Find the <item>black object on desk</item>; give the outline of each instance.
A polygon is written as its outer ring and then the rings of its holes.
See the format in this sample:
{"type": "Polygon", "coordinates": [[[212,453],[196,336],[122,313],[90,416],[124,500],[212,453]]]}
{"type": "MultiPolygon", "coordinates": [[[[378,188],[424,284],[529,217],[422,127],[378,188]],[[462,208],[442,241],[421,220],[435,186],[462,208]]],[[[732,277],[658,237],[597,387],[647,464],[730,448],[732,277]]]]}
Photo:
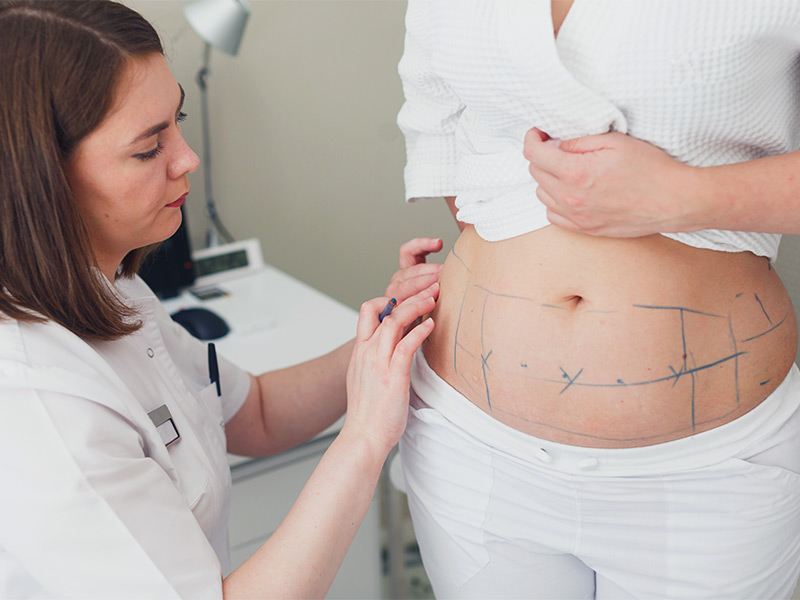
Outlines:
{"type": "Polygon", "coordinates": [[[180,226],[174,235],[160,244],[145,260],[140,268],[139,273],[152,290],[162,299],[177,296],[181,290],[193,284],[196,276],[191,254],[188,231],[186,223],[185,214],[181,208],[183,219],[180,226]]]}
{"type": "Polygon", "coordinates": [[[202,308],[188,308],[177,311],[171,315],[172,319],[183,326],[192,335],[201,340],[209,340],[221,338],[228,333],[230,329],[226,322],[217,314],[209,310],[202,308]]]}

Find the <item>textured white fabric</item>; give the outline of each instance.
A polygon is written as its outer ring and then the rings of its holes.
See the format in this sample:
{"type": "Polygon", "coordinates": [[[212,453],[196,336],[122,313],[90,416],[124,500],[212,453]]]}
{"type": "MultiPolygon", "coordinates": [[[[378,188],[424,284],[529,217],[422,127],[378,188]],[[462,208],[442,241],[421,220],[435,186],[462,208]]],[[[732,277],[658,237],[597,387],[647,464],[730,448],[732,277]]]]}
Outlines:
{"type": "Polygon", "coordinates": [[[410,509],[424,564],[437,598],[645,599],[723,599],[788,598],[796,585],[800,564],[800,374],[795,366],[775,393],[754,410],[724,426],[677,441],[645,448],[607,450],[557,445],[511,429],[472,405],[428,367],[419,351],[412,369],[411,403],[408,424],[399,447],[410,509]]]}
{"type": "Polygon", "coordinates": [[[0,509],[0,598],[222,598],[221,576],[230,569],[227,526],[231,484],[223,426],[243,405],[251,383],[248,374],[220,359],[222,398],[209,383],[206,346],[173,322],[141,278],[116,284],[119,295],[138,309],[144,324],[136,333],[116,341],[88,343],[55,323],[34,324],[0,319],[0,509]],[[181,439],[167,447],[147,414],[166,403],[181,439]]]}
{"type": "MultiPolygon", "coordinates": [[[[800,146],[800,2],[793,0],[576,0],[554,40],[549,0],[408,0],[405,49],[399,68],[406,98],[397,120],[406,137],[407,161],[405,173],[407,199],[457,195],[458,219],[473,224],[484,239],[495,242],[547,226],[545,207],[538,201],[522,150],[524,133],[534,125],[552,137],[565,139],[611,131],[626,133],[654,144],[682,162],[697,166],[728,164],[797,150],[800,146]]],[[[780,235],[710,231],[664,235],[693,246],[725,251],[749,251],[776,259],[780,235]]]]}

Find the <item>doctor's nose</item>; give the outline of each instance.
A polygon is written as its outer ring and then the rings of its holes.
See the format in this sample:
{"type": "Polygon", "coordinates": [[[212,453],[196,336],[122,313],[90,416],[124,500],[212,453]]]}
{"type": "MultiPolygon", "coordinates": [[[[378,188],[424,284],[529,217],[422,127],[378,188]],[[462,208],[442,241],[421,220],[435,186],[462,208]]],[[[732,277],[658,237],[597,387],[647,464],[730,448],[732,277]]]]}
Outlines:
{"type": "Polygon", "coordinates": [[[174,179],[182,177],[197,170],[199,166],[199,157],[188,145],[181,135],[179,141],[180,146],[176,149],[176,153],[169,166],[169,174],[170,178],[174,179]]]}

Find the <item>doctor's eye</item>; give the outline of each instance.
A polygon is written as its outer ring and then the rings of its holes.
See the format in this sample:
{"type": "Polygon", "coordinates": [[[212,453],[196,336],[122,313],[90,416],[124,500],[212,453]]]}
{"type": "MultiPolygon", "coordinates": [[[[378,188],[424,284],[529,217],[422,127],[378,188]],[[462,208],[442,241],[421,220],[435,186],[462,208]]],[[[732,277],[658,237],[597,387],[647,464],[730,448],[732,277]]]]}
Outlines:
{"type": "Polygon", "coordinates": [[[138,159],[143,161],[150,160],[156,157],[163,149],[163,144],[159,141],[156,146],[153,150],[133,155],[138,159]]]}

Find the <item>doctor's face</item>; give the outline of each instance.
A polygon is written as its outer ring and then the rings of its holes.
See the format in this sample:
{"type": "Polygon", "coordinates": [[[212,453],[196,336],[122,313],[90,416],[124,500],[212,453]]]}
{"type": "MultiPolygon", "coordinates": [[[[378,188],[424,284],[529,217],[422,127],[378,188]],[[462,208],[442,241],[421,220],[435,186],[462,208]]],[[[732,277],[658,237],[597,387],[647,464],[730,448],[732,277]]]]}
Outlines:
{"type": "Polygon", "coordinates": [[[180,209],[189,191],[188,174],[196,170],[199,163],[197,155],[186,145],[179,127],[182,116],[183,91],[174,78],[163,56],[153,54],[131,60],[122,75],[111,110],[99,127],[82,140],[66,166],[68,177],[81,214],[87,226],[92,247],[101,270],[111,280],[122,259],[132,250],[165,240],[177,230],[181,221],[180,209]]]}

